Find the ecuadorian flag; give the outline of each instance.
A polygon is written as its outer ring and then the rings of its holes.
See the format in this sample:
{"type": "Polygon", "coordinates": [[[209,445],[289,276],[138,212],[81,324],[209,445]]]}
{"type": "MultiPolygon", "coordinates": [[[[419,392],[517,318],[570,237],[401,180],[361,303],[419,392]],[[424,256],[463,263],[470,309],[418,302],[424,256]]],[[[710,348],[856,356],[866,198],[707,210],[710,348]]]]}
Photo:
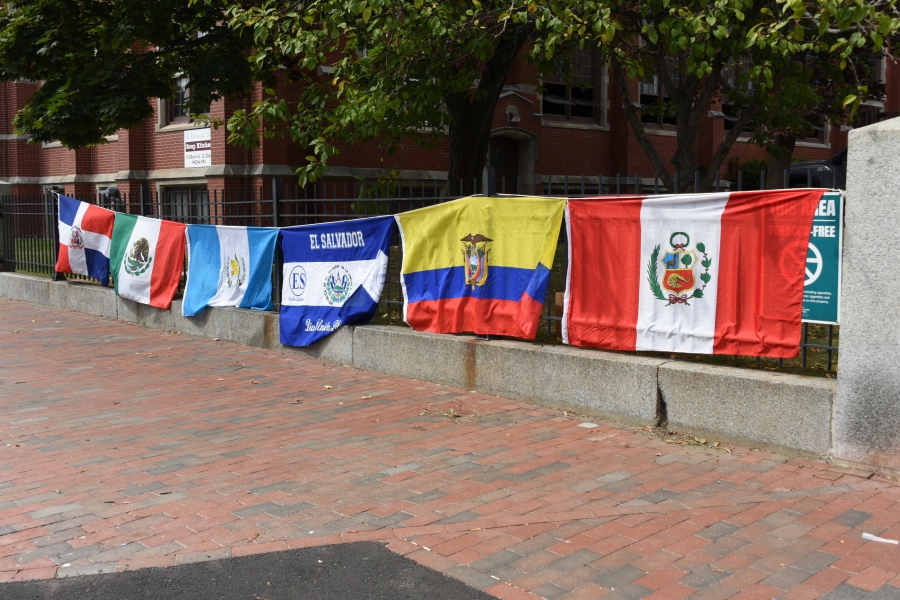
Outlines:
{"type": "Polygon", "coordinates": [[[401,277],[404,296],[404,319],[413,329],[438,333],[472,332],[482,335],[499,335],[531,339],[535,337],[547,287],[565,207],[565,199],[517,197],[470,197],[397,215],[403,246],[401,277]]]}

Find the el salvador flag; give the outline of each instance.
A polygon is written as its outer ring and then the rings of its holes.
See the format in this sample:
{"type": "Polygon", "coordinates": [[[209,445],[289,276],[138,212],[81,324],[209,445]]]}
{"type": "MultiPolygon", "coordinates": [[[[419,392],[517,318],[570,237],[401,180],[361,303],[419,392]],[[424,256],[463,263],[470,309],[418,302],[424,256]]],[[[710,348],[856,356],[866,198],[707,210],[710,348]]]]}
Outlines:
{"type": "Polygon", "coordinates": [[[284,259],[282,301],[280,316],[280,339],[282,344],[296,346],[308,346],[325,337],[343,325],[365,323],[375,315],[386,276],[390,244],[395,225],[394,217],[387,216],[288,228],[281,230],[281,240],[284,259]]]}
{"type": "Polygon", "coordinates": [[[272,228],[243,227],[206,225],[189,225],[186,231],[188,250],[189,266],[182,307],[183,316],[196,316],[207,306],[222,307],[237,307],[264,310],[273,310],[271,279],[275,245],[279,229],[272,228]]]}

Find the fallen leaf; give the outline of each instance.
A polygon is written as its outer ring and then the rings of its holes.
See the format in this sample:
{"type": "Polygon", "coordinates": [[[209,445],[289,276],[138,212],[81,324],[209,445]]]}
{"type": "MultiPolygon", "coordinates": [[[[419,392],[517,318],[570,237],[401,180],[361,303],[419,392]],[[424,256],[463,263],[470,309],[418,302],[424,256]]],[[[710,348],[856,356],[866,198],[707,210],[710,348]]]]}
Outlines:
{"type": "Polygon", "coordinates": [[[23,384],[27,382],[25,381],[17,381],[14,383],[19,384],[23,384]]]}
{"type": "Polygon", "coordinates": [[[34,320],[29,321],[33,323],[37,321],[34,320]]]}
{"type": "Polygon", "coordinates": [[[159,495],[166,495],[174,493],[171,491],[162,491],[164,492],[160,492],[159,495]]]}
{"type": "Polygon", "coordinates": [[[293,404],[299,404],[303,402],[303,399],[301,398],[297,398],[290,403],[293,404]]]}
{"type": "Polygon", "coordinates": [[[260,537],[260,535],[257,531],[252,537],[248,539],[248,543],[252,542],[260,537]]]}
{"type": "Polygon", "coordinates": [[[325,389],[333,389],[333,386],[329,385],[325,385],[324,388],[325,389]]]}
{"type": "Polygon", "coordinates": [[[350,530],[347,532],[352,533],[356,533],[359,531],[357,530],[350,530]]]}
{"type": "Polygon", "coordinates": [[[370,395],[366,395],[361,398],[362,399],[370,399],[373,397],[370,395]]]}
{"type": "Polygon", "coordinates": [[[250,383],[253,384],[258,384],[261,382],[257,380],[250,380],[250,383]]]}
{"type": "Polygon", "coordinates": [[[222,378],[219,378],[215,381],[223,381],[226,379],[222,378]]]}
{"type": "Polygon", "coordinates": [[[471,531],[476,531],[481,530],[480,526],[479,528],[473,528],[469,530],[471,531]]]}

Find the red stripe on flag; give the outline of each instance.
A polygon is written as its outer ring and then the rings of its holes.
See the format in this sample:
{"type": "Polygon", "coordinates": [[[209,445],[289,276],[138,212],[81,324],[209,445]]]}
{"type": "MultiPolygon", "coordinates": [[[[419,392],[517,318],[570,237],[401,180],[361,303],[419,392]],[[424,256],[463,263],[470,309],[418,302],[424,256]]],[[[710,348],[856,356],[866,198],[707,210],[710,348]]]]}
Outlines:
{"type": "Polygon", "coordinates": [[[55,268],[56,271],[62,273],[72,273],[68,254],[68,246],[60,242],[57,262],[55,268]]]}
{"type": "Polygon", "coordinates": [[[641,215],[642,197],[568,200],[571,251],[567,326],[569,344],[623,350],[634,350],[636,345],[636,329],[639,305],[639,291],[645,277],[641,246],[641,215]]]}
{"type": "Polygon", "coordinates": [[[179,286],[184,266],[185,238],[184,234],[186,225],[163,220],[161,223],[159,236],[157,243],[150,286],[150,305],[165,309],[168,309],[179,286]]]}
{"type": "Polygon", "coordinates": [[[521,301],[486,299],[467,297],[413,302],[407,306],[406,316],[408,324],[416,330],[437,333],[451,333],[463,331],[470,331],[479,335],[497,335],[531,339],[535,338],[542,305],[525,294],[521,301]],[[524,329],[523,324],[531,324],[524,329]]]}
{"type": "Polygon", "coordinates": [[[808,244],[814,213],[824,190],[781,190],[777,191],[743,192],[731,194],[722,217],[718,280],[714,353],[782,358],[795,358],[799,351],[804,279],[808,244]]]}
{"type": "Polygon", "coordinates": [[[114,224],[115,216],[114,212],[93,205],[89,205],[82,218],[81,225],[82,230],[101,234],[111,238],[114,224]]]}

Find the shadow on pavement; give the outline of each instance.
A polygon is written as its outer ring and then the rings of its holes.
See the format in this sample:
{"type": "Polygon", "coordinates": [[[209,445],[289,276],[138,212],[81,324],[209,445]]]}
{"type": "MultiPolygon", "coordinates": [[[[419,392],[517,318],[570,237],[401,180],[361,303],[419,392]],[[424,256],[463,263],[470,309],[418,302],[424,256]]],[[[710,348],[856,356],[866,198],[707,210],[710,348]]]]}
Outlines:
{"type": "Polygon", "coordinates": [[[387,549],[383,544],[372,542],[350,543],[263,554],[163,568],[151,568],[117,573],[0,584],[0,596],[6,600],[57,599],[102,600],[297,600],[327,600],[374,599],[383,600],[420,599],[437,600],[488,600],[492,597],[459,581],[420,565],[387,549]]]}

